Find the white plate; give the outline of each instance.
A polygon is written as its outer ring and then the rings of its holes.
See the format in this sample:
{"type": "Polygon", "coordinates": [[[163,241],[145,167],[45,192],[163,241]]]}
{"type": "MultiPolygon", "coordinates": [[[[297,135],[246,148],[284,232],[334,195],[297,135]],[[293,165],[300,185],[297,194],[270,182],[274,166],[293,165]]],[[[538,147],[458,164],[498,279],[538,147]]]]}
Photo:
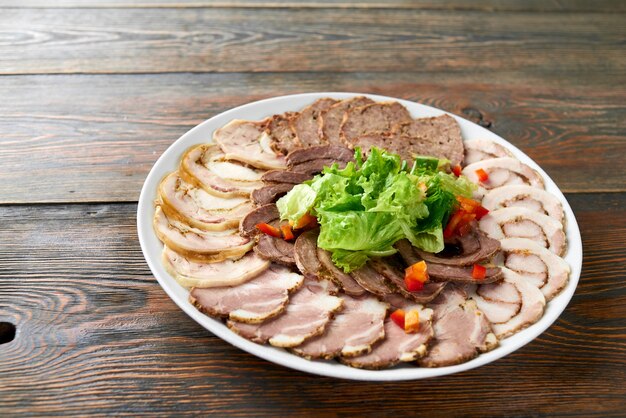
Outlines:
{"type": "MultiPolygon", "coordinates": [[[[582,260],[582,245],[578,225],[569,204],[557,186],[539,166],[521,151],[494,133],[455,115],[451,115],[459,122],[464,139],[488,138],[507,147],[520,160],[537,170],[545,180],[546,189],[561,201],[565,210],[568,248],[565,258],[572,269],[568,285],[559,295],[547,304],[545,313],[541,320],[527,329],[501,341],[499,347],[468,362],[458,365],[439,368],[420,368],[413,365],[405,365],[391,369],[376,371],[355,369],[332,361],[308,361],[284,350],[265,345],[259,345],[239,336],[231,331],[220,321],[203,314],[188,302],[188,291],[177,283],[164,269],[160,260],[162,245],[152,230],[153,206],[158,184],[165,174],[177,169],[180,157],[186,149],[195,144],[210,142],[213,131],[234,119],[259,120],[271,115],[301,109],[321,97],[344,99],[363,94],[327,92],[303,94],[278,97],[250,103],[222,113],[196,126],[172,144],[156,162],[145,181],[139,200],[137,218],[138,234],[143,253],[152,272],[160,284],[173,301],[194,320],[217,336],[239,348],[271,362],[305,372],[321,375],[348,379],[374,381],[391,381],[415,379],[446,375],[471,369],[494,361],[520,348],[544,332],[562,313],[574,293],[580,276],[582,260]]],[[[442,110],[408,101],[377,95],[364,95],[376,101],[397,100],[409,110],[414,118],[442,115],[442,110]]]]}

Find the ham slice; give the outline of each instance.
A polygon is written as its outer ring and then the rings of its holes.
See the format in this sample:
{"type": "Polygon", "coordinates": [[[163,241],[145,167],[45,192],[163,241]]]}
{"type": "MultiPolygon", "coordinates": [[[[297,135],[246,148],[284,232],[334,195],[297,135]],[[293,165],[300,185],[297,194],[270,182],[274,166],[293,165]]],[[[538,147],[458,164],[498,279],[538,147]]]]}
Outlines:
{"type": "Polygon", "coordinates": [[[222,127],[216,130],[213,135],[214,141],[219,145],[223,152],[226,159],[239,161],[261,169],[284,169],[286,165],[285,157],[281,154],[275,152],[271,147],[271,139],[265,131],[267,121],[256,121],[234,120],[222,127]]]}
{"type": "Polygon", "coordinates": [[[300,287],[303,282],[303,276],[291,272],[288,268],[274,265],[243,284],[228,287],[204,288],[193,288],[190,293],[190,302],[196,306],[199,310],[209,315],[229,318],[236,321],[251,323],[258,323],[282,313],[289,300],[289,293],[300,287]]]}
{"type": "Polygon", "coordinates": [[[344,116],[340,129],[340,136],[342,143],[350,147],[354,146],[360,137],[368,134],[389,132],[394,125],[412,122],[412,117],[406,108],[397,102],[381,102],[354,108],[347,111],[344,116]]]}
{"type": "Polygon", "coordinates": [[[322,112],[320,118],[319,136],[321,137],[324,142],[331,144],[341,144],[340,133],[341,124],[345,113],[351,109],[375,103],[372,99],[361,96],[348,99],[342,100],[334,104],[327,110],[322,112]]]}
{"type": "Polygon", "coordinates": [[[300,345],[308,339],[323,333],[326,327],[331,320],[333,314],[342,308],[342,299],[320,290],[319,286],[314,285],[313,290],[309,289],[306,279],[305,285],[292,295],[289,303],[282,314],[260,324],[249,324],[228,320],[227,324],[229,328],[238,334],[255,342],[263,344],[269,342],[272,346],[283,347],[295,347],[300,345]]]}
{"type": "Polygon", "coordinates": [[[324,334],[308,340],[292,350],[297,354],[307,358],[319,358],[330,359],[338,356],[351,357],[370,351],[373,344],[385,336],[383,325],[388,307],[388,305],[379,301],[375,297],[354,298],[343,294],[343,309],[328,326],[324,334]]]}
{"type": "Polygon", "coordinates": [[[203,189],[212,195],[228,198],[241,196],[248,197],[253,190],[262,186],[261,177],[263,172],[236,162],[226,160],[224,155],[216,144],[201,144],[188,149],[182,157],[179,174],[186,182],[203,189]]]}
{"type": "Polygon", "coordinates": [[[338,101],[330,98],[322,98],[317,100],[312,104],[304,109],[295,117],[290,120],[290,125],[293,132],[295,132],[299,142],[305,148],[325,143],[319,135],[319,126],[321,121],[320,114],[327,110],[338,101]]]}
{"type": "Polygon", "coordinates": [[[504,157],[512,157],[511,152],[503,146],[491,140],[482,138],[478,139],[468,140],[464,141],[465,151],[464,165],[469,165],[473,163],[489,159],[504,157]]]}
{"type": "Polygon", "coordinates": [[[481,197],[488,191],[497,187],[508,185],[517,185],[524,184],[543,189],[544,185],[542,177],[537,172],[527,165],[512,157],[500,157],[481,161],[473,163],[465,167],[461,173],[480,186],[476,192],[474,196],[481,197]],[[489,176],[488,180],[484,182],[480,181],[476,172],[480,169],[484,170],[489,176]]]}
{"type": "Polygon", "coordinates": [[[522,207],[547,215],[563,224],[564,214],[561,202],[554,196],[545,190],[526,185],[510,185],[495,188],[486,193],[482,201],[482,206],[492,211],[506,207],[522,207]]]}

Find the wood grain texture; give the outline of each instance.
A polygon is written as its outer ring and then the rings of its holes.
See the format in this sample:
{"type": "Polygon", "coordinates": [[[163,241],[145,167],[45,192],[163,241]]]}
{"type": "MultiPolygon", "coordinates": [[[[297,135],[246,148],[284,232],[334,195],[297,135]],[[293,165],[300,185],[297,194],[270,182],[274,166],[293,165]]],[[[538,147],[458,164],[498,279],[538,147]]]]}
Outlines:
{"type": "Polygon", "coordinates": [[[622,53],[626,30],[622,14],[545,13],[501,13],[429,11],[388,9],[308,9],[305,14],[299,9],[198,8],[178,9],[173,13],[168,9],[41,9],[34,13],[29,9],[0,9],[0,32],[4,41],[0,43],[0,74],[85,73],[234,72],[263,72],[324,71],[341,72],[368,71],[391,72],[408,71],[501,72],[522,70],[528,74],[587,76],[595,72],[607,77],[622,75],[626,70],[626,55],[622,53]]]}
{"type": "Polygon", "coordinates": [[[135,234],[135,204],[8,206],[0,208],[0,320],[16,323],[18,332],[14,341],[0,346],[0,416],[67,414],[88,415],[182,413],[277,416],[289,411],[290,416],[317,415],[322,416],[392,415],[409,411],[436,416],[499,415],[531,416],[556,414],[618,416],[626,410],[626,284],[626,246],[622,237],[626,234],[626,193],[567,195],[581,227],[585,251],[583,273],[576,295],[557,323],[535,341],[515,353],[488,366],[457,375],[421,381],[384,384],[353,382],[311,376],[276,366],[235,349],[198,326],[173,304],[153,279],[143,259],[135,234]]]}
{"type": "Polygon", "coordinates": [[[416,73],[280,74],[190,74],[104,76],[36,76],[0,77],[0,91],[4,92],[0,106],[0,177],[4,184],[0,191],[0,202],[131,201],[136,200],[145,177],[154,162],[171,143],[193,126],[218,113],[247,102],[272,96],[310,91],[354,91],[385,94],[413,100],[445,109],[488,127],[526,152],[542,166],[564,191],[626,191],[626,168],[622,162],[626,151],[626,88],[622,86],[583,85],[527,79],[519,75],[503,74],[499,78],[487,80],[480,74],[450,75],[416,73]]]}

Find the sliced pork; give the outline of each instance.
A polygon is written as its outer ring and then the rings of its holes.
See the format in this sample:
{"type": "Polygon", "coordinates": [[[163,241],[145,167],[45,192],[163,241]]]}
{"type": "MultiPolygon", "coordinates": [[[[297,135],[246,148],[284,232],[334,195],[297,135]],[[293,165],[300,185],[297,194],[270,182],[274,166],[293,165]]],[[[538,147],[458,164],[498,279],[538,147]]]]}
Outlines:
{"type": "Polygon", "coordinates": [[[512,157],[502,157],[476,162],[465,167],[461,172],[471,181],[479,185],[479,190],[474,194],[481,197],[488,191],[497,187],[508,185],[516,185],[525,184],[533,187],[542,188],[544,187],[543,179],[540,174],[527,165],[512,157]],[[480,169],[484,170],[488,175],[488,181],[481,182],[476,171],[480,169]]]}
{"type": "Polygon", "coordinates": [[[373,259],[368,262],[371,267],[385,278],[387,285],[409,300],[419,303],[427,303],[434,299],[446,286],[445,282],[430,282],[425,283],[423,289],[419,291],[412,291],[407,290],[404,280],[404,272],[394,263],[386,259],[373,259]]]}
{"type": "Polygon", "coordinates": [[[287,170],[270,170],[263,174],[261,179],[267,183],[290,183],[294,185],[302,183],[305,181],[312,179],[313,176],[305,173],[289,171],[287,170]]]}
{"type": "Polygon", "coordinates": [[[345,114],[340,129],[340,136],[342,143],[350,147],[354,146],[359,138],[365,135],[374,133],[389,132],[394,125],[412,122],[412,117],[406,108],[397,102],[380,102],[350,109],[345,114]]]}
{"type": "Polygon", "coordinates": [[[464,143],[465,151],[464,165],[469,165],[473,163],[489,159],[504,157],[512,157],[512,153],[503,146],[489,139],[482,138],[480,139],[466,140],[464,143]]]}
{"type": "Polygon", "coordinates": [[[545,214],[562,223],[564,219],[564,212],[561,202],[554,196],[548,192],[539,188],[526,185],[509,185],[492,189],[484,195],[482,202],[483,206],[491,211],[507,207],[523,207],[540,213],[545,214]]]}
{"type": "Polygon", "coordinates": [[[258,234],[258,230],[255,226],[260,223],[265,223],[270,224],[279,220],[280,214],[275,204],[271,203],[271,204],[264,205],[252,210],[242,218],[239,227],[240,234],[245,237],[252,237],[258,234]]]}
{"type": "Polygon", "coordinates": [[[280,266],[274,265],[260,273],[245,283],[235,286],[207,288],[193,288],[190,293],[190,302],[207,315],[229,318],[233,320],[248,323],[260,323],[283,312],[289,300],[289,293],[299,288],[303,282],[303,277],[292,272],[287,268],[280,266]]]}
{"type": "Polygon", "coordinates": [[[351,109],[375,103],[374,101],[368,98],[361,96],[348,99],[342,100],[334,104],[327,110],[321,113],[319,131],[319,136],[322,138],[324,142],[331,144],[341,144],[340,133],[341,124],[345,113],[351,109]]]}
{"type": "Polygon", "coordinates": [[[202,144],[189,148],[182,157],[179,174],[184,180],[191,184],[202,188],[212,195],[228,198],[240,196],[246,197],[250,195],[251,191],[262,186],[261,177],[262,171],[231,161],[226,161],[225,156],[217,145],[211,144],[202,144]]]}
{"type": "Polygon", "coordinates": [[[504,238],[525,238],[530,239],[558,255],[562,255],[565,251],[566,245],[566,239],[562,223],[548,216],[526,208],[520,207],[508,207],[500,209],[491,212],[480,220],[479,225],[480,229],[492,238],[500,240],[504,238]]]}
{"type": "Polygon", "coordinates": [[[260,234],[257,245],[253,249],[258,255],[265,259],[281,264],[289,266],[295,266],[296,264],[294,256],[294,243],[285,240],[281,238],[278,238],[263,234],[260,234]]]}
{"type": "Polygon", "coordinates": [[[209,288],[228,286],[237,286],[250,280],[264,271],[269,267],[270,263],[262,259],[251,252],[238,259],[229,259],[214,263],[206,262],[198,262],[190,260],[186,257],[170,249],[166,246],[163,251],[162,256],[162,260],[166,269],[181,285],[186,287],[209,288]]]}
{"type": "Polygon", "coordinates": [[[295,186],[291,183],[276,183],[274,184],[270,184],[255,190],[251,194],[251,198],[255,205],[265,205],[274,202],[287,193],[295,186]]]}
{"type": "Polygon", "coordinates": [[[370,351],[373,344],[385,337],[384,322],[388,306],[371,296],[360,298],[354,298],[343,294],[343,309],[328,326],[323,334],[306,341],[301,345],[292,350],[299,355],[310,359],[317,358],[331,359],[338,356],[353,357],[370,351]]]}
{"type": "Polygon", "coordinates": [[[290,120],[290,124],[291,128],[304,148],[322,144],[326,142],[322,140],[319,134],[320,115],[338,101],[330,98],[323,98],[317,100],[312,104],[301,111],[300,114],[290,120]]]}
{"type": "Polygon", "coordinates": [[[294,150],[302,147],[302,143],[298,139],[297,135],[291,128],[291,121],[298,116],[298,112],[287,112],[282,114],[273,115],[267,122],[265,129],[270,139],[270,146],[276,153],[285,155],[294,150]]]}
{"type": "Polygon", "coordinates": [[[216,130],[213,135],[213,139],[220,147],[225,155],[226,159],[239,161],[262,169],[282,169],[286,167],[285,157],[281,154],[274,151],[271,146],[271,140],[265,129],[267,121],[257,121],[233,120],[223,127],[216,130]]]}

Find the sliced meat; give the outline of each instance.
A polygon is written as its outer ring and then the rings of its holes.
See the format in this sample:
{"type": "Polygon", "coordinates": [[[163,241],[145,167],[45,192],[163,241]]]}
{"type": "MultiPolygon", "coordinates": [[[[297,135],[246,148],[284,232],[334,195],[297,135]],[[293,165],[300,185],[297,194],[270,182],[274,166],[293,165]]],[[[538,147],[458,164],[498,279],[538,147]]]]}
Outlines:
{"type": "Polygon", "coordinates": [[[165,244],[172,249],[186,256],[197,254],[202,255],[213,255],[217,256],[212,260],[233,257],[239,257],[246,253],[252,246],[254,242],[250,239],[245,237],[241,237],[236,229],[220,231],[206,231],[194,228],[178,220],[170,219],[165,215],[160,206],[156,206],[153,225],[158,238],[165,244]]]}
{"type": "Polygon", "coordinates": [[[367,293],[365,289],[358,284],[352,276],[340,269],[333,263],[331,253],[321,248],[317,247],[317,255],[322,267],[321,276],[332,281],[342,288],[342,290],[348,295],[357,297],[367,293]]]}
{"type": "Polygon", "coordinates": [[[321,173],[325,167],[331,167],[336,163],[339,169],[344,169],[348,162],[342,161],[337,161],[333,159],[317,159],[295,165],[289,169],[292,171],[304,173],[305,174],[312,175],[321,173]]]}
{"type": "Polygon", "coordinates": [[[502,262],[504,266],[522,276],[528,282],[539,288],[548,301],[558,294],[566,285],[568,281],[570,272],[570,268],[567,262],[560,257],[533,241],[522,238],[507,238],[501,240],[503,258],[502,262]]]}
{"type": "Polygon", "coordinates": [[[252,192],[251,197],[252,201],[257,205],[265,205],[274,202],[287,193],[294,187],[294,184],[288,183],[277,183],[275,184],[271,184],[257,189],[252,192]]]}
{"type": "Polygon", "coordinates": [[[341,361],[353,367],[369,369],[378,369],[387,368],[402,362],[409,362],[414,361],[422,357],[426,354],[428,345],[434,334],[432,326],[432,315],[433,311],[430,309],[425,309],[419,305],[408,309],[418,309],[419,312],[420,324],[419,330],[415,333],[407,333],[390,319],[386,320],[384,328],[385,332],[385,338],[376,345],[375,345],[370,353],[360,356],[352,358],[342,358],[341,361]]]}
{"type": "Polygon", "coordinates": [[[479,185],[479,189],[475,192],[475,196],[481,197],[488,191],[497,187],[508,185],[517,185],[524,184],[543,189],[544,185],[543,179],[540,174],[527,165],[512,157],[502,157],[476,162],[465,167],[462,172],[471,181],[479,185]],[[488,175],[488,180],[483,182],[480,181],[476,172],[480,169],[484,170],[488,175]]]}
{"type": "Polygon", "coordinates": [[[218,146],[214,144],[201,144],[190,148],[186,151],[181,160],[179,175],[188,183],[202,188],[212,195],[228,198],[241,196],[248,197],[252,190],[262,186],[261,177],[262,171],[231,161],[227,161],[224,155],[218,146]]]}
{"type": "Polygon", "coordinates": [[[359,138],[365,135],[375,133],[389,132],[394,125],[412,122],[412,117],[406,108],[397,102],[380,102],[350,109],[345,113],[340,129],[340,136],[342,143],[352,148],[359,138]]]}
{"type": "Polygon", "coordinates": [[[498,283],[476,286],[475,292],[469,296],[477,303],[477,307],[484,313],[491,324],[504,323],[508,321],[520,312],[522,304],[521,294],[515,285],[504,280],[498,283]]]}
{"type": "Polygon", "coordinates": [[[305,278],[305,285],[292,295],[290,301],[282,314],[260,324],[249,324],[228,320],[227,324],[229,328],[238,334],[255,342],[263,344],[268,342],[272,345],[279,347],[295,347],[300,345],[308,339],[323,333],[326,327],[331,320],[333,314],[342,308],[342,299],[323,292],[314,292],[307,287],[305,278]]]}
{"type": "Polygon", "coordinates": [[[296,264],[294,256],[294,244],[283,239],[270,236],[262,233],[259,237],[257,245],[253,249],[258,255],[265,259],[281,264],[289,266],[295,266],[296,264]]]}
{"type": "Polygon", "coordinates": [[[294,257],[296,265],[300,272],[306,277],[319,280],[322,267],[317,255],[317,241],[319,230],[311,230],[303,233],[296,239],[294,247],[294,257]]]}
{"type": "Polygon", "coordinates": [[[341,144],[340,133],[341,124],[345,113],[351,109],[375,103],[372,99],[361,96],[348,99],[342,100],[334,104],[327,110],[321,113],[319,131],[319,135],[326,143],[333,144],[341,144]]]}
{"type": "Polygon", "coordinates": [[[566,238],[562,223],[548,216],[522,207],[508,207],[492,211],[481,219],[479,223],[479,228],[492,238],[500,240],[504,238],[525,238],[530,239],[549,249],[557,255],[561,255],[565,252],[566,244],[566,238]]]}
{"type": "Polygon", "coordinates": [[[285,157],[281,154],[277,154],[271,147],[271,140],[269,136],[265,131],[268,120],[260,121],[233,120],[223,127],[216,130],[213,135],[213,139],[220,147],[225,155],[226,159],[239,161],[263,169],[282,169],[286,167],[285,157]]]}
{"type": "Polygon", "coordinates": [[[325,159],[337,161],[349,162],[354,160],[354,151],[342,145],[325,145],[321,146],[316,146],[296,150],[287,155],[286,159],[287,159],[288,166],[292,167],[310,161],[322,159],[325,159]]]}
{"type": "Polygon", "coordinates": [[[461,237],[462,242],[468,242],[469,237],[473,235],[478,243],[478,249],[473,252],[465,252],[466,247],[476,248],[472,245],[461,246],[463,250],[461,254],[448,257],[438,254],[429,253],[416,248],[414,249],[420,257],[425,261],[440,264],[456,266],[471,266],[485,260],[489,259],[500,250],[500,241],[488,237],[479,230],[461,237]]]}
{"type": "Polygon", "coordinates": [[[394,289],[403,296],[408,299],[418,303],[427,303],[434,299],[446,287],[446,282],[426,282],[422,290],[412,292],[407,290],[404,280],[404,273],[395,263],[391,262],[387,259],[371,259],[368,263],[378,273],[385,277],[388,286],[394,289]]]}
{"type": "Polygon", "coordinates": [[[270,264],[268,261],[262,259],[251,252],[236,260],[229,259],[214,263],[193,261],[165,246],[162,255],[163,264],[169,274],[173,276],[181,285],[186,287],[209,288],[228,286],[237,286],[250,280],[260,274],[268,268],[270,264]]]}
{"type": "Polygon", "coordinates": [[[374,270],[370,265],[367,264],[362,267],[351,272],[351,275],[360,286],[369,292],[382,298],[384,298],[390,294],[397,293],[388,285],[385,277],[374,270]]]}
{"type": "Polygon", "coordinates": [[[212,195],[201,189],[186,182],[179,177],[177,171],[164,178],[160,184],[158,190],[159,196],[163,204],[162,208],[169,218],[178,218],[194,227],[205,230],[223,230],[235,227],[239,224],[240,219],[254,207],[251,201],[244,197],[235,197],[225,198],[212,195]]]}
{"type": "Polygon", "coordinates": [[[287,170],[270,170],[263,174],[261,179],[265,182],[270,183],[289,183],[294,185],[302,183],[305,181],[312,179],[313,176],[305,173],[289,171],[287,170]]]}
{"type": "Polygon", "coordinates": [[[297,137],[295,132],[291,128],[291,120],[298,116],[298,112],[286,112],[286,113],[274,115],[269,119],[265,128],[270,140],[270,146],[276,153],[285,155],[294,150],[302,147],[303,146],[297,137]]]}
{"type": "Polygon", "coordinates": [[[190,293],[189,300],[194,305],[202,312],[209,315],[223,317],[242,322],[251,323],[260,323],[283,312],[289,300],[289,293],[299,288],[303,282],[303,277],[282,266],[273,265],[243,284],[235,286],[209,288],[193,288],[190,293]]]}
{"type": "Polygon", "coordinates": [[[539,188],[526,185],[510,185],[495,188],[486,193],[482,201],[482,205],[491,211],[507,207],[523,207],[549,216],[562,223],[564,219],[564,212],[561,202],[554,196],[548,192],[539,188]]]}
{"type": "Polygon", "coordinates": [[[325,143],[319,135],[320,114],[328,109],[338,101],[330,98],[322,98],[317,100],[312,104],[301,111],[300,114],[290,120],[290,125],[293,132],[295,132],[299,141],[304,148],[309,147],[325,143]]]}
{"type": "Polygon", "coordinates": [[[255,226],[260,223],[265,223],[269,224],[275,221],[279,220],[280,216],[279,212],[275,204],[271,203],[271,204],[264,205],[252,210],[246,215],[242,219],[240,223],[239,230],[240,234],[245,237],[252,237],[258,234],[258,230],[255,226]]]}
{"type": "Polygon", "coordinates": [[[306,341],[301,345],[292,349],[296,354],[311,359],[323,358],[330,359],[338,356],[353,357],[370,351],[373,344],[385,337],[384,322],[388,305],[379,301],[375,297],[354,298],[343,294],[343,310],[335,316],[323,334],[306,341]]]}
{"type": "Polygon", "coordinates": [[[465,151],[464,165],[469,165],[473,163],[489,159],[503,157],[512,157],[512,153],[503,146],[491,140],[482,138],[478,139],[468,140],[464,141],[465,151]]]}

